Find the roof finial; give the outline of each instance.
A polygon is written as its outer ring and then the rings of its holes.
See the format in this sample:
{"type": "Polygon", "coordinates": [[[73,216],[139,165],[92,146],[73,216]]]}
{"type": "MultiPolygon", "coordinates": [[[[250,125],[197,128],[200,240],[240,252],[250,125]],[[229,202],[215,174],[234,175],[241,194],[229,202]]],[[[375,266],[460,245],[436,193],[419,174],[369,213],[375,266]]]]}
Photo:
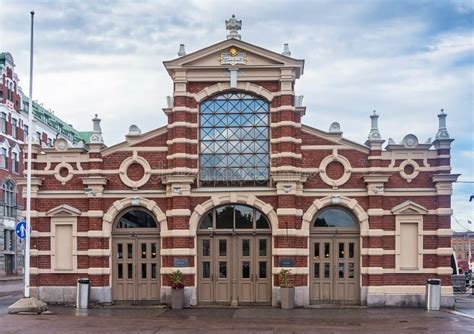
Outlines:
{"type": "Polygon", "coordinates": [[[242,21],[236,19],[234,13],[230,19],[225,21],[226,25],[226,29],[229,30],[229,34],[227,35],[227,39],[235,38],[240,40],[241,36],[238,32],[238,30],[241,30],[242,25],[242,21]]]}
{"type": "Polygon", "coordinates": [[[371,129],[369,133],[368,138],[369,141],[376,140],[381,140],[381,135],[379,131],[378,124],[378,120],[379,116],[377,115],[376,110],[373,110],[373,114],[370,116],[371,120],[371,129]]]}
{"type": "Polygon", "coordinates": [[[104,142],[103,140],[101,126],[100,127],[101,120],[102,119],[98,118],[98,114],[95,114],[95,117],[92,119],[93,123],[93,129],[92,134],[90,138],[90,143],[93,144],[103,144],[104,142]]]}
{"type": "Polygon", "coordinates": [[[288,43],[284,43],[284,48],[282,54],[282,55],[287,56],[291,56],[291,52],[289,48],[289,44],[288,43]]]}
{"type": "Polygon", "coordinates": [[[438,113],[439,125],[438,131],[436,134],[436,139],[450,139],[449,134],[447,130],[446,119],[447,115],[444,111],[444,109],[441,109],[439,115],[438,113]]]}

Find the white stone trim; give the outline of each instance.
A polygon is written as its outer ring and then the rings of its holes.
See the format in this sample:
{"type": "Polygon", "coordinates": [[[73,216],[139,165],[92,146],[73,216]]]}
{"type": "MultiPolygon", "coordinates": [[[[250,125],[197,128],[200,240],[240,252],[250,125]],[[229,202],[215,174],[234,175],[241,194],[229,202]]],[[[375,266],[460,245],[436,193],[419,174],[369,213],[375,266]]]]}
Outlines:
{"type": "Polygon", "coordinates": [[[352,167],[349,160],[345,157],[338,154],[337,150],[335,149],[332,154],[324,158],[321,162],[319,166],[319,175],[322,181],[328,185],[332,186],[335,189],[340,186],[346,183],[350,178],[352,171],[352,167]],[[326,172],[327,166],[333,162],[338,162],[343,166],[344,170],[343,175],[338,179],[333,179],[328,176],[326,172]]]}
{"type": "Polygon", "coordinates": [[[289,127],[300,128],[302,127],[301,123],[299,123],[291,121],[283,121],[279,122],[275,122],[270,124],[271,129],[272,128],[281,127],[285,127],[285,126],[289,127]]]}
{"type": "Polygon", "coordinates": [[[197,123],[183,122],[175,122],[173,123],[169,123],[167,126],[168,130],[169,129],[176,127],[182,127],[193,128],[197,128],[198,126],[198,124],[197,123]]]}
{"type": "Polygon", "coordinates": [[[272,227],[272,232],[278,230],[278,217],[270,204],[266,203],[259,199],[255,195],[242,192],[233,192],[231,193],[213,194],[210,199],[196,206],[190,218],[189,223],[190,227],[189,230],[192,236],[196,236],[197,229],[201,218],[206,212],[219,205],[230,203],[236,203],[245,204],[256,208],[266,215],[272,227]]]}
{"type": "Polygon", "coordinates": [[[301,216],[303,215],[303,211],[302,209],[290,208],[278,208],[276,212],[278,216],[301,216]]]}
{"type": "MultiPolygon", "coordinates": [[[[205,100],[209,97],[218,93],[221,92],[227,91],[231,89],[230,82],[221,82],[207,87],[195,94],[185,93],[185,96],[191,96],[199,103],[205,100]]],[[[269,91],[263,87],[254,84],[249,82],[237,82],[237,89],[243,91],[250,92],[263,97],[270,103],[276,95],[276,94],[269,91]]],[[[183,94],[178,95],[183,97],[183,94]]]]}
{"type": "MultiPolygon", "coordinates": [[[[425,285],[412,285],[408,286],[400,285],[392,285],[394,286],[387,285],[382,286],[370,286],[366,287],[369,294],[393,294],[397,295],[402,294],[425,294],[426,290],[425,285]]],[[[441,286],[441,296],[452,296],[452,286],[441,286]]]]}
{"type": "Polygon", "coordinates": [[[301,144],[302,143],[302,139],[298,139],[293,137],[277,137],[279,138],[274,138],[270,139],[270,143],[275,144],[280,143],[284,143],[288,142],[297,144],[301,144]]]}
{"type": "Polygon", "coordinates": [[[176,138],[175,138],[166,141],[167,145],[178,144],[197,144],[200,142],[196,139],[191,139],[180,137],[176,138]]]}
{"type": "Polygon", "coordinates": [[[426,269],[423,268],[423,218],[422,214],[404,215],[396,214],[395,221],[396,219],[395,228],[395,273],[419,273],[426,272],[426,269]],[[401,224],[405,224],[403,223],[417,224],[417,238],[418,242],[417,267],[415,268],[401,268],[400,262],[401,248],[403,246],[400,239],[401,233],[401,224]]]}
{"type": "Polygon", "coordinates": [[[309,267],[290,267],[292,268],[284,267],[273,267],[272,272],[272,274],[279,274],[282,269],[289,270],[290,270],[291,274],[300,274],[305,275],[309,274],[309,267]]]}
{"type": "Polygon", "coordinates": [[[54,177],[60,182],[64,185],[65,184],[70,180],[72,179],[74,175],[73,176],[74,170],[70,163],[64,162],[60,162],[54,169],[54,177]],[[64,168],[66,168],[68,171],[68,175],[64,176],[64,177],[60,175],[60,170],[64,168]]]}
{"type": "Polygon", "coordinates": [[[307,248],[273,248],[272,253],[273,256],[309,256],[309,249],[307,248]]]}
{"type": "Polygon", "coordinates": [[[112,224],[120,213],[127,208],[132,207],[140,208],[141,207],[147,209],[153,213],[160,226],[160,234],[168,230],[167,226],[167,222],[166,215],[162,212],[157,203],[150,199],[145,198],[137,196],[135,197],[129,197],[119,200],[115,201],[104,216],[103,215],[102,231],[98,231],[98,232],[110,234],[112,229],[112,224]],[[138,200],[139,205],[135,205],[138,200]]]}
{"type": "Polygon", "coordinates": [[[196,249],[194,248],[166,248],[160,250],[160,255],[163,256],[192,256],[196,255],[196,249]]]}
{"type": "Polygon", "coordinates": [[[197,272],[196,268],[194,267],[161,267],[160,270],[160,274],[171,274],[175,271],[179,270],[180,271],[184,274],[196,274],[197,272]]]}
{"type": "Polygon", "coordinates": [[[271,159],[286,158],[284,157],[298,159],[302,159],[302,156],[303,155],[292,152],[282,152],[278,153],[271,153],[270,156],[271,159]]]}
{"type": "Polygon", "coordinates": [[[135,150],[133,156],[129,157],[122,161],[119,170],[119,175],[122,182],[127,186],[135,189],[140,187],[146,184],[150,180],[151,169],[150,165],[147,160],[142,157],[138,156],[135,150]],[[140,165],[144,169],[144,173],[141,179],[137,181],[132,180],[127,176],[128,169],[131,165],[136,163],[140,165]]]}
{"type": "Polygon", "coordinates": [[[173,209],[171,210],[167,210],[166,212],[166,216],[169,217],[187,217],[191,216],[191,211],[188,209],[173,209]]]}
{"type": "Polygon", "coordinates": [[[355,214],[360,224],[360,233],[362,234],[366,233],[369,229],[369,216],[358,203],[356,199],[340,195],[335,195],[333,196],[328,196],[321,199],[316,199],[303,216],[302,230],[306,230],[309,232],[312,223],[315,216],[318,211],[327,206],[334,205],[340,205],[345,207],[355,214]]]}
{"type": "Polygon", "coordinates": [[[167,156],[168,161],[169,160],[177,158],[190,159],[198,160],[199,156],[198,154],[179,153],[174,153],[167,156]]]}
{"type": "MultiPolygon", "coordinates": [[[[108,268],[94,268],[82,269],[78,269],[73,272],[66,272],[69,273],[87,274],[90,275],[110,275],[110,268],[106,267],[108,268]]],[[[56,272],[49,269],[41,269],[34,267],[30,267],[30,273],[34,275],[39,274],[60,273],[64,272],[63,271],[59,272],[60,271],[56,272]]]]}
{"type": "Polygon", "coordinates": [[[416,161],[411,159],[407,159],[402,162],[398,168],[399,170],[400,176],[404,179],[409,183],[418,176],[420,170],[420,166],[419,165],[416,161]],[[410,164],[413,168],[413,172],[410,174],[406,174],[404,170],[404,168],[410,164]]]}
{"type": "Polygon", "coordinates": [[[310,235],[309,230],[297,229],[278,229],[276,230],[272,230],[272,235],[275,236],[282,236],[307,237],[310,235]]]}

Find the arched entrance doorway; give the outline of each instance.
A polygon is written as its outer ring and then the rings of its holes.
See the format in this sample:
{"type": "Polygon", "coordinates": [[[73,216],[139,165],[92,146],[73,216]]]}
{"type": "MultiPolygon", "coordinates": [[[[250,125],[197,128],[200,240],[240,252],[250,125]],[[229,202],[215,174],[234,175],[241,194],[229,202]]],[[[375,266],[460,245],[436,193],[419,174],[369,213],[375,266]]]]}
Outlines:
{"type": "Polygon", "coordinates": [[[117,218],[113,226],[112,233],[112,296],[114,301],[148,301],[159,300],[160,293],[159,246],[159,228],[157,222],[152,213],[147,210],[140,208],[130,208],[121,213],[117,218]]]}
{"type": "Polygon", "coordinates": [[[226,204],[212,209],[204,215],[200,222],[197,232],[198,248],[198,303],[211,303],[236,305],[249,304],[271,304],[271,228],[267,217],[260,211],[250,206],[238,204],[226,204]]]}
{"type": "Polygon", "coordinates": [[[351,212],[342,207],[333,206],[322,209],[317,215],[311,225],[310,288],[310,303],[331,303],[358,304],[360,300],[360,238],[359,223],[351,212]]]}

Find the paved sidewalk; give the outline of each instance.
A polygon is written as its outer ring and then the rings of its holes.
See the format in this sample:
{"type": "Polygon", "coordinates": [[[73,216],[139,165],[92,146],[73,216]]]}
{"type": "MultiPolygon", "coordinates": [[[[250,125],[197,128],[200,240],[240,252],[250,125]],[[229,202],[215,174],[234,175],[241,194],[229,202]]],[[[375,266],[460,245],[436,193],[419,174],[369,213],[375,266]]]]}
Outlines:
{"type": "Polygon", "coordinates": [[[453,313],[463,315],[474,320],[474,295],[470,295],[470,293],[467,293],[463,295],[457,295],[456,298],[455,307],[453,311],[452,310],[453,313]]]}
{"type": "Polygon", "coordinates": [[[1,282],[10,281],[22,281],[23,279],[23,275],[16,275],[14,276],[0,276],[0,285],[1,283],[1,282]]]}
{"type": "Polygon", "coordinates": [[[0,333],[7,333],[164,333],[253,333],[257,332],[272,333],[307,333],[318,332],[385,333],[394,332],[431,333],[474,332],[474,322],[470,319],[443,311],[437,312],[429,312],[421,309],[383,308],[355,309],[306,309],[284,310],[269,307],[232,309],[228,308],[202,308],[179,310],[134,307],[124,308],[110,308],[92,309],[80,312],[73,308],[50,306],[53,315],[10,315],[0,316],[0,333]]]}

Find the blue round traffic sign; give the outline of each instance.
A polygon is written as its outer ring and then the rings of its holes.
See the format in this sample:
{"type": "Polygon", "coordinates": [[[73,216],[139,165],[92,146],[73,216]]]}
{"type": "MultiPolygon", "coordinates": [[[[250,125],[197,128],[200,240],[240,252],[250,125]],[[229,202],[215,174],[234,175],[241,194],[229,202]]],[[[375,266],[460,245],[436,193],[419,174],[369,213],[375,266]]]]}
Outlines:
{"type": "MultiPolygon", "coordinates": [[[[19,238],[24,239],[26,238],[26,221],[23,220],[18,223],[17,222],[16,229],[16,233],[19,238]]],[[[30,227],[30,234],[31,232],[31,225],[30,227]]]]}

